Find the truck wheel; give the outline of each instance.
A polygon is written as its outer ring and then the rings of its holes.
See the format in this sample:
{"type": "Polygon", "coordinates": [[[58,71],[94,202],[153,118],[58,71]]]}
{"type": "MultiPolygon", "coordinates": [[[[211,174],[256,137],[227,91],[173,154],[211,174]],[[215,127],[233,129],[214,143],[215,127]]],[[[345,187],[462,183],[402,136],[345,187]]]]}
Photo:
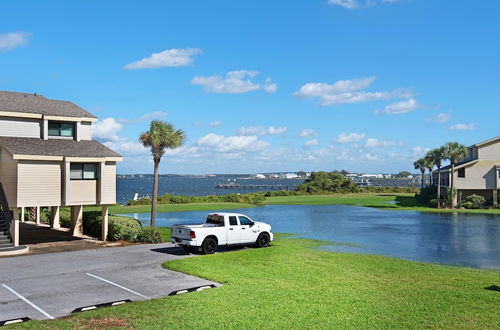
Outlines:
{"type": "Polygon", "coordinates": [[[256,243],[257,247],[262,248],[268,246],[270,241],[270,238],[269,234],[265,233],[261,233],[258,237],[256,243]]]}
{"type": "Polygon", "coordinates": [[[203,254],[213,254],[217,248],[217,243],[215,239],[208,237],[203,242],[202,246],[202,250],[203,254]]]}

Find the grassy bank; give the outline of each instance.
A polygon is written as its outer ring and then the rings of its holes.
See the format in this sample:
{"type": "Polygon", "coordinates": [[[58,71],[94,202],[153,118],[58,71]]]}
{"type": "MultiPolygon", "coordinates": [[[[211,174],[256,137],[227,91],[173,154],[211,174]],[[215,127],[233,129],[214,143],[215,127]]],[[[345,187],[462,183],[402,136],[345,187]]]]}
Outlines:
{"type": "MultiPolygon", "coordinates": [[[[234,209],[254,207],[256,206],[254,205],[239,203],[222,202],[218,203],[200,203],[178,204],[158,204],[158,212],[169,212],[192,211],[209,211],[225,209],[234,209]]],[[[112,214],[137,213],[146,213],[151,212],[151,205],[140,205],[126,206],[119,205],[115,206],[111,206],[108,211],[112,214]]],[[[98,207],[85,207],[85,210],[92,211],[98,211],[102,208],[98,207]]]]}
{"type": "Polygon", "coordinates": [[[266,205],[336,205],[340,204],[345,205],[352,205],[391,210],[409,210],[425,212],[447,212],[470,213],[500,214],[500,209],[440,209],[422,206],[418,205],[413,194],[409,193],[354,193],[350,194],[314,195],[287,196],[273,197],[266,197],[266,205]]]}
{"type": "Polygon", "coordinates": [[[56,321],[30,322],[18,326],[24,328],[98,328],[106,326],[141,328],[183,328],[187,329],[210,328],[393,328],[498,328],[500,323],[500,293],[484,289],[493,285],[499,285],[499,272],[478,270],[410,262],[378,256],[323,252],[314,249],[320,242],[280,237],[271,248],[243,250],[171,261],[165,264],[166,268],[203,277],[224,284],[221,288],[123,305],[80,314],[56,321]]]}
{"type": "MultiPolygon", "coordinates": [[[[459,210],[439,209],[422,206],[417,205],[415,198],[413,193],[351,193],[347,194],[311,195],[267,197],[263,205],[351,205],[377,208],[391,210],[409,210],[425,212],[448,212],[471,213],[500,214],[500,209],[463,209],[459,210]]],[[[258,207],[255,205],[239,203],[220,202],[218,203],[199,203],[177,204],[162,204],[158,205],[158,212],[199,211],[211,211],[258,207]]],[[[114,214],[137,213],[146,213],[150,212],[150,205],[136,205],[134,206],[114,206],[110,207],[110,213],[114,214]]],[[[86,207],[85,210],[100,210],[100,207],[86,207]]]]}

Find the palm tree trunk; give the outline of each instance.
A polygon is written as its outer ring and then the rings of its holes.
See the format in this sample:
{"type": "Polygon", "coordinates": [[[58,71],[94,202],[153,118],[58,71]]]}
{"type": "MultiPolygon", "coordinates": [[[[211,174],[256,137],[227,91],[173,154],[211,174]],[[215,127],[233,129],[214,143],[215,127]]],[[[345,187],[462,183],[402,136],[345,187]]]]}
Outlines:
{"type": "Polygon", "coordinates": [[[424,187],[424,180],[425,172],[423,171],[421,171],[421,177],[422,175],[421,184],[421,189],[425,188],[424,187]]]}
{"type": "Polygon", "coordinates": [[[437,191],[437,208],[439,208],[441,207],[440,202],[441,193],[440,188],[440,167],[438,167],[438,174],[437,191]]]}
{"type": "Polygon", "coordinates": [[[430,175],[429,180],[429,186],[432,186],[432,175],[433,171],[431,169],[429,172],[429,177],[430,175]]]}
{"type": "Polygon", "coordinates": [[[450,188],[450,202],[451,208],[454,208],[455,206],[453,195],[454,185],[454,177],[455,165],[453,161],[452,161],[451,165],[452,165],[451,169],[450,188]]]}
{"type": "Polygon", "coordinates": [[[154,158],[154,179],[153,186],[152,199],[151,218],[150,225],[151,227],[155,227],[155,222],[157,210],[157,205],[158,185],[158,172],[160,160],[160,158],[154,158]]]}

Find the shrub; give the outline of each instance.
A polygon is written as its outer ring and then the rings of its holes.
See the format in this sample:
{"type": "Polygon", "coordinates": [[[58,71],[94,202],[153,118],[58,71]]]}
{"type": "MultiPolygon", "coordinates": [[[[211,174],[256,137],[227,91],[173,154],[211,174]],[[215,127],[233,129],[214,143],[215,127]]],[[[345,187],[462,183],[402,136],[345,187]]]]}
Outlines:
{"type": "Polygon", "coordinates": [[[464,203],[469,203],[473,206],[469,208],[472,208],[477,209],[481,208],[485,205],[486,201],[484,197],[474,194],[473,194],[466,197],[466,202],[464,203]]]}
{"type": "Polygon", "coordinates": [[[437,187],[435,186],[428,186],[421,189],[420,192],[415,194],[415,198],[416,200],[419,204],[428,205],[430,204],[432,200],[436,200],[436,206],[437,204],[437,187]]]}
{"type": "Polygon", "coordinates": [[[162,242],[162,238],[159,232],[155,228],[149,227],[142,227],[139,231],[136,241],[138,242],[151,243],[160,243],[162,242]]]}
{"type": "Polygon", "coordinates": [[[475,208],[473,203],[471,202],[466,202],[468,201],[460,203],[459,207],[462,207],[466,209],[473,209],[475,208]]]}
{"type": "Polygon", "coordinates": [[[112,241],[121,240],[135,242],[140,231],[141,229],[141,223],[137,220],[133,218],[120,216],[109,216],[108,239],[112,241]]]}

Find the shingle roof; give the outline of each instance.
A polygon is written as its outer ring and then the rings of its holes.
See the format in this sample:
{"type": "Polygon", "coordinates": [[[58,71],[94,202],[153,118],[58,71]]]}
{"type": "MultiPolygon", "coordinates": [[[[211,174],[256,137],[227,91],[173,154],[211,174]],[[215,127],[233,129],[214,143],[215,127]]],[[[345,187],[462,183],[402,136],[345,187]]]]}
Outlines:
{"type": "Polygon", "coordinates": [[[69,101],[55,100],[48,99],[41,95],[22,93],[14,92],[0,91],[0,111],[12,112],[29,113],[55,116],[97,118],[97,117],[69,101]]]}
{"type": "Polygon", "coordinates": [[[76,157],[90,157],[94,158],[109,157],[122,157],[118,154],[97,141],[89,140],[84,140],[80,141],[60,139],[53,139],[45,140],[37,138],[11,137],[0,137],[0,144],[11,153],[15,155],[55,156],[76,157]]]}

